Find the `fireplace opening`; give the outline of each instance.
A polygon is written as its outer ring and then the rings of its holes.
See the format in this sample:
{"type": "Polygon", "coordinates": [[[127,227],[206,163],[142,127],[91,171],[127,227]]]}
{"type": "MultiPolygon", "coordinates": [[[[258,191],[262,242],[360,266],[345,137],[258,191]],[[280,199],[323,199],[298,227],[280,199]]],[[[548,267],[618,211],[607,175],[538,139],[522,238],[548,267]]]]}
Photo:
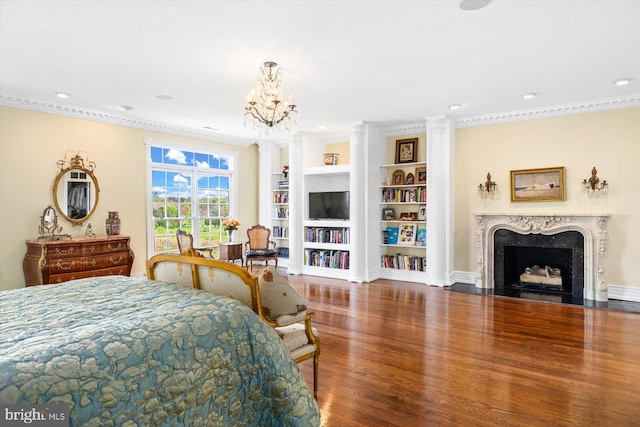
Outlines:
{"type": "Polygon", "coordinates": [[[559,302],[581,303],[583,298],[584,278],[584,236],[578,231],[566,231],[550,235],[536,234],[521,234],[505,229],[498,229],[494,236],[494,272],[495,292],[513,296],[519,296],[559,302]]]}

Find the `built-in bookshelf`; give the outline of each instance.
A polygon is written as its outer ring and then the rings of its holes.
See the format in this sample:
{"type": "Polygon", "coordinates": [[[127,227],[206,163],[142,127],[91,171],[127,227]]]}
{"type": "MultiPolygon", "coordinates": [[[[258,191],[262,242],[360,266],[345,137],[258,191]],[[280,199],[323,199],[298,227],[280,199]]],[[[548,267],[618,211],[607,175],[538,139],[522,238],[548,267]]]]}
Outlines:
{"type": "Polygon", "coordinates": [[[301,270],[303,274],[349,279],[350,275],[350,258],[352,249],[351,242],[351,222],[347,219],[310,219],[308,210],[309,192],[338,191],[349,191],[349,165],[332,166],[308,168],[304,171],[304,214],[302,240],[303,257],[301,270]]]}
{"type": "Polygon", "coordinates": [[[289,256],[289,182],[288,177],[283,173],[273,173],[271,180],[271,222],[272,226],[271,233],[271,238],[276,242],[279,261],[281,265],[286,266],[289,256]]]}
{"type": "Polygon", "coordinates": [[[386,278],[402,280],[422,281],[426,270],[426,234],[427,230],[426,215],[427,192],[426,187],[426,162],[421,162],[381,165],[381,174],[383,181],[379,188],[380,200],[380,241],[381,249],[380,264],[382,276],[386,278]]]}

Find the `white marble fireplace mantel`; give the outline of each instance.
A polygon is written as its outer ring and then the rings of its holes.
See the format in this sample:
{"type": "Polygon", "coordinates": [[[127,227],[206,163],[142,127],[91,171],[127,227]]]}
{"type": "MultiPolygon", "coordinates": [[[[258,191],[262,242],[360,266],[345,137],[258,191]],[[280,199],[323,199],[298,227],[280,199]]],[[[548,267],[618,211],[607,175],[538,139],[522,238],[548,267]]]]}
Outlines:
{"type": "Polygon", "coordinates": [[[584,236],[584,287],[583,294],[585,300],[608,301],[608,286],[606,281],[605,260],[607,245],[607,225],[609,214],[527,214],[505,213],[476,213],[477,258],[476,287],[494,289],[494,235],[497,229],[505,229],[521,234],[537,234],[552,235],[568,231],[578,231],[584,236]]]}

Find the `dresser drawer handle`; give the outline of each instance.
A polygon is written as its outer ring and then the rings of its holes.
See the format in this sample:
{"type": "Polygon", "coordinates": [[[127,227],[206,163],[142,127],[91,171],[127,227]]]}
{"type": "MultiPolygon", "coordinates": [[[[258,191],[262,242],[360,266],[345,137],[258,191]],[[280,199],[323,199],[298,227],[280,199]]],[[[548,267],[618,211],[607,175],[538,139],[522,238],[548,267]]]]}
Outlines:
{"type": "Polygon", "coordinates": [[[58,255],[69,255],[74,253],[74,249],[76,248],[71,247],[67,250],[63,250],[59,248],[55,248],[54,252],[58,255]]]}
{"type": "Polygon", "coordinates": [[[117,260],[112,257],[109,257],[109,261],[113,264],[116,265],[122,262],[123,258],[121,255],[117,260]]]}
{"type": "Polygon", "coordinates": [[[89,263],[93,266],[96,266],[98,262],[94,257],[93,259],[90,259],[92,260],[87,262],[89,263]]]}
{"type": "Polygon", "coordinates": [[[67,263],[63,263],[59,261],[57,261],[56,266],[57,267],[62,270],[69,270],[73,268],[78,262],[79,261],[71,261],[67,263]]]}
{"type": "Polygon", "coordinates": [[[122,246],[119,242],[118,244],[114,246],[113,247],[111,243],[107,244],[107,248],[111,251],[117,251],[121,250],[122,246]]]}
{"type": "Polygon", "coordinates": [[[95,252],[96,248],[95,246],[89,246],[90,253],[91,252],[95,252]]]}

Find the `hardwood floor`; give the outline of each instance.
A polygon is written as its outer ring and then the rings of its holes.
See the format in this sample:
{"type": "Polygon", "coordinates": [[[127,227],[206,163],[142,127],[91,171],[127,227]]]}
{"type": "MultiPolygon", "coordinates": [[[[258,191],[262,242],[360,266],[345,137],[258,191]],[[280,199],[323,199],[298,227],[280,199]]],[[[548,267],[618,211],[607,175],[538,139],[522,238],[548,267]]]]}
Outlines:
{"type": "MultiPolygon", "coordinates": [[[[491,296],[471,295],[423,285],[383,280],[364,284],[307,276],[287,276],[290,282],[309,300],[321,341],[318,401],[326,426],[569,426],[640,426],[640,314],[491,296]]],[[[307,381],[312,385],[312,363],[304,362],[299,365],[307,381]]]]}

